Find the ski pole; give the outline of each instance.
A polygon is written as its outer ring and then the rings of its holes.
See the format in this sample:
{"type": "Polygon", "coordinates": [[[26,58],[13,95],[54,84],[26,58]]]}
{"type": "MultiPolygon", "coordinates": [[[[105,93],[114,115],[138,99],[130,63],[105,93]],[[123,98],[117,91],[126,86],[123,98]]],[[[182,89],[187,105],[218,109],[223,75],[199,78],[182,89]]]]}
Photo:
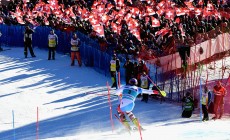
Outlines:
{"type": "Polygon", "coordinates": [[[155,87],[156,85],[156,87],[159,91],[162,96],[165,97],[166,96],[166,92],[161,90],[151,79],[147,74],[147,77],[151,82],[155,87]]]}

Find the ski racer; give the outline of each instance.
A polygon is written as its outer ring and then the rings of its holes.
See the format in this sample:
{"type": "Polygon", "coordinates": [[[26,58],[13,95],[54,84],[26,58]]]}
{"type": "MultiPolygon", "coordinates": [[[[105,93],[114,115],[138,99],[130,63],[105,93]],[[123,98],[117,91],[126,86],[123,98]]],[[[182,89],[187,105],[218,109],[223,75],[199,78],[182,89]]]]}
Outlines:
{"type": "Polygon", "coordinates": [[[137,128],[144,129],[139,125],[138,120],[132,112],[133,108],[134,110],[135,102],[134,104],[136,97],[140,94],[147,94],[151,95],[152,94],[156,94],[151,90],[145,89],[138,87],[137,86],[138,82],[137,79],[133,78],[129,80],[129,85],[124,86],[116,90],[116,95],[119,95],[121,98],[120,103],[117,108],[117,111],[120,118],[120,120],[125,126],[126,127],[130,130],[131,130],[131,128],[127,120],[126,119],[125,114],[126,114],[137,128]]]}

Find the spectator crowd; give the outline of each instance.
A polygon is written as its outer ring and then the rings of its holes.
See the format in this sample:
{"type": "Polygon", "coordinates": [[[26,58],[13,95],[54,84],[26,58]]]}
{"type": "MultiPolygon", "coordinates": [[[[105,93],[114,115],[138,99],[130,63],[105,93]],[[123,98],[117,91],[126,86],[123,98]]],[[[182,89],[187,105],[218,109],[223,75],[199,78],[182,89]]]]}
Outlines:
{"type": "Polygon", "coordinates": [[[179,0],[170,0],[172,1],[159,0],[87,0],[64,1],[60,2],[56,0],[40,1],[32,0],[28,2],[17,0],[11,0],[7,5],[1,5],[0,10],[0,20],[1,24],[14,25],[50,26],[54,29],[56,29],[67,32],[73,32],[77,30],[85,34],[99,42],[101,51],[110,52],[116,52],[116,54],[123,54],[126,56],[133,56],[144,60],[151,59],[175,53],[179,48],[189,46],[200,43],[208,39],[215,37],[223,32],[229,32],[230,20],[230,16],[229,1],[223,0],[195,0],[191,1],[179,0]]]}

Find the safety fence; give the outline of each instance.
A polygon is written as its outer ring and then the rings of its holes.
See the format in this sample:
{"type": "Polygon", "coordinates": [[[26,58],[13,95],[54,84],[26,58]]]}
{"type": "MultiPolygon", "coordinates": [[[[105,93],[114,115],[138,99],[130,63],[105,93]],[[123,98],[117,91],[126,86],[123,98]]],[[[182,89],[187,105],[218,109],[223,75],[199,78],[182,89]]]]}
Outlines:
{"type": "MultiPolygon", "coordinates": [[[[109,74],[109,62],[111,58],[112,57],[108,54],[99,50],[100,47],[98,42],[90,38],[86,35],[80,32],[76,31],[76,32],[78,36],[81,41],[80,49],[81,55],[82,60],[85,65],[88,66],[92,67],[97,71],[104,74],[106,76],[110,75],[109,74]]],[[[24,45],[23,39],[24,35],[25,26],[16,25],[18,26],[16,26],[0,25],[0,30],[2,34],[1,39],[0,37],[1,44],[2,46],[13,47],[23,47],[24,45]]],[[[39,26],[35,28],[35,32],[33,34],[33,47],[37,47],[41,49],[47,49],[48,47],[48,35],[50,32],[51,28],[46,26],[39,26]]],[[[58,45],[56,49],[57,52],[67,54],[70,52],[70,40],[72,36],[73,32],[64,32],[59,30],[55,30],[55,34],[57,34],[58,38],[58,45]]]]}
{"type": "MultiPolygon", "coordinates": [[[[182,72],[186,69],[183,69],[182,64],[182,60],[179,52],[151,60],[146,61],[149,66],[155,65],[155,69],[152,69],[150,75],[161,88],[165,90],[168,94],[168,99],[180,102],[181,98],[185,95],[185,92],[189,91],[193,93],[194,98],[199,98],[199,89],[200,81],[199,83],[200,72],[206,73],[204,77],[202,77],[202,85],[209,85],[209,83],[216,82],[210,79],[210,77],[214,77],[214,79],[219,79],[225,81],[228,77],[228,68],[229,64],[226,62],[225,58],[230,55],[229,50],[230,52],[230,34],[227,32],[225,32],[209,39],[203,42],[193,46],[190,49],[190,56],[187,61],[188,63],[185,76],[182,72]],[[216,63],[217,59],[222,60],[221,66],[217,67],[216,63]],[[206,64],[213,63],[211,67],[206,64]],[[204,71],[203,67],[206,67],[204,71]],[[213,71],[210,70],[213,69],[213,71]],[[161,66],[156,66],[159,65],[161,66]]],[[[209,34],[214,34],[210,32],[209,34]]],[[[212,88],[212,86],[209,87],[212,88]]]]}

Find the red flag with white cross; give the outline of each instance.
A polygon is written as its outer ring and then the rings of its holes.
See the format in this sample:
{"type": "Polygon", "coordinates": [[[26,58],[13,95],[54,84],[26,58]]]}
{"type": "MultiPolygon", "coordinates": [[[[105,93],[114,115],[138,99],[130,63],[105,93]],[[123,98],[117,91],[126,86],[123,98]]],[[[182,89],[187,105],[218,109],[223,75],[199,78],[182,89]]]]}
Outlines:
{"type": "Polygon", "coordinates": [[[167,11],[165,14],[165,18],[168,19],[169,19],[173,20],[175,16],[174,11],[175,10],[170,10],[172,9],[168,10],[167,11]]]}
{"type": "Polygon", "coordinates": [[[160,21],[157,19],[153,17],[151,17],[152,19],[152,27],[159,27],[160,25],[160,21]]]}
{"type": "Polygon", "coordinates": [[[102,25],[98,24],[97,25],[93,25],[93,29],[97,34],[98,36],[103,37],[104,37],[104,27],[102,25]]]}

